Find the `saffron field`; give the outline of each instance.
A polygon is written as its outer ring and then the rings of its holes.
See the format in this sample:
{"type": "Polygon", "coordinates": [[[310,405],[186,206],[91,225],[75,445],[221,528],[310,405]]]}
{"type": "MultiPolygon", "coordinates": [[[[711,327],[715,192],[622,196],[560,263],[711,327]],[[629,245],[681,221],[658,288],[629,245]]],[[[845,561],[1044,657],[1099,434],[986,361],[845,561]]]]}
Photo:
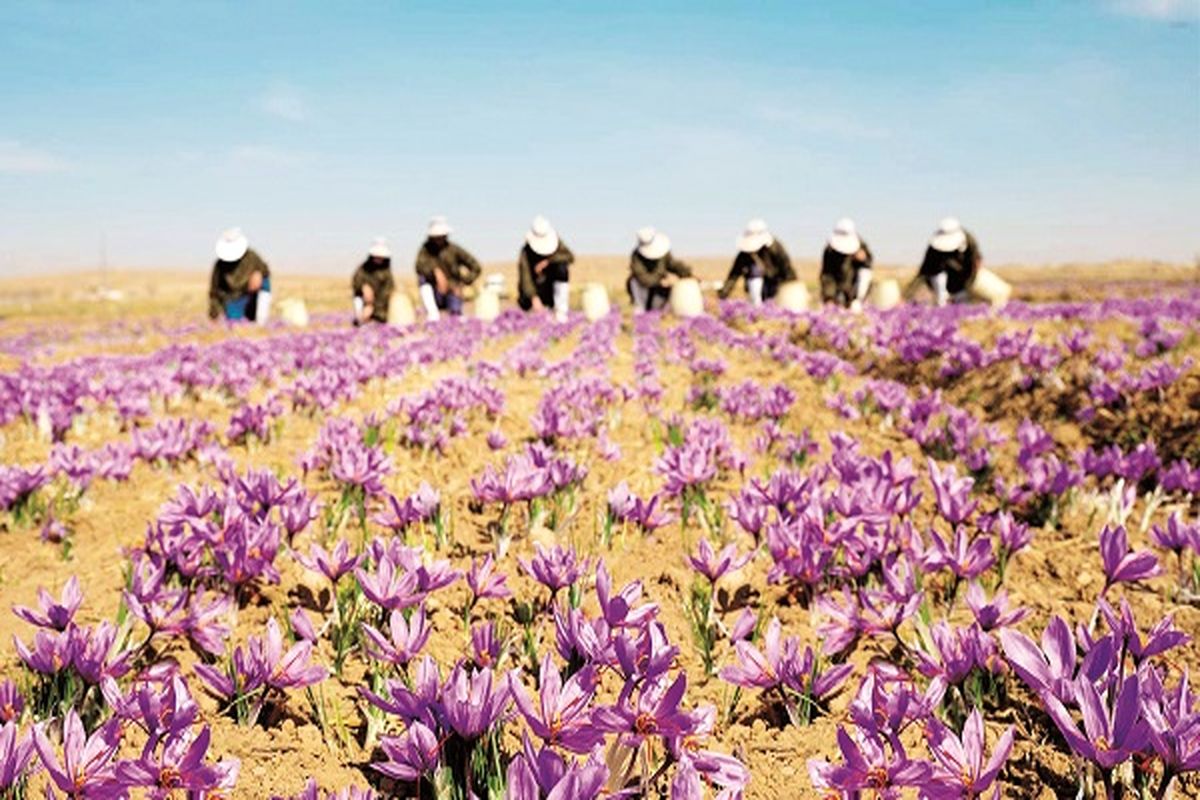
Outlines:
{"type": "Polygon", "coordinates": [[[318,313],[308,329],[211,326],[174,315],[87,321],[15,315],[0,326],[0,798],[735,797],[1194,797],[1200,795],[1200,705],[1188,677],[1200,664],[1200,291],[1194,283],[1063,286],[1035,302],[849,313],[824,308],[797,315],[729,300],[692,321],[619,309],[600,322],[507,312],[493,324],[459,318],[405,328],[349,328],[344,313],[318,313]]]}

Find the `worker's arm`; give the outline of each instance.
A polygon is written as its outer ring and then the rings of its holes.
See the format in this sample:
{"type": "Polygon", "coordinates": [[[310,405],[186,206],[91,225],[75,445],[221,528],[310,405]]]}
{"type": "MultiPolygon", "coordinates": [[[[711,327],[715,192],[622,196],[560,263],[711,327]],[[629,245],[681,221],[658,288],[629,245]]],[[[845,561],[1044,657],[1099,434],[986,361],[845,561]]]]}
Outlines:
{"type": "Polygon", "coordinates": [[[465,285],[474,283],[479,277],[482,272],[482,268],[478,261],[469,253],[464,249],[455,245],[460,282],[465,285]]]}
{"type": "Polygon", "coordinates": [[[221,289],[219,262],[213,268],[210,280],[209,301],[208,315],[211,320],[217,320],[222,314],[224,310],[224,302],[221,289]]]}
{"type": "Polygon", "coordinates": [[[740,253],[735,259],[724,282],[718,291],[718,297],[725,300],[733,291],[736,286],[738,280],[744,275],[747,266],[748,256],[744,253],[740,253]]]}

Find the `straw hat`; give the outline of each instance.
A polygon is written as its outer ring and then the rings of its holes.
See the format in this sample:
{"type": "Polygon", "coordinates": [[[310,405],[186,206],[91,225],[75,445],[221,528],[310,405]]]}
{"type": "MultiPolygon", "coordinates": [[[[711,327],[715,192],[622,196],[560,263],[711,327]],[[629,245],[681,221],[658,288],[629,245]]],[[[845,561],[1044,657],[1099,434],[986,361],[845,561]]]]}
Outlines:
{"type": "Polygon", "coordinates": [[[368,252],[369,256],[382,259],[389,259],[393,256],[385,238],[381,237],[376,237],[368,252]]]}
{"type": "Polygon", "coordinates": [[[557,251],[559,244],[559,237],[547,219],[543,215],[538,215],[532,220],[530,228],[525,237],[526,242],[536,255],[547,256],[553,255],[557,251]]]}
{"type": "Polygon", "coordinates": [[[671,245],[670,240],[666,235],[649,226],[638,229],[637,235],[638,243],[637,252],[645,258],[652,260],[656,260],[666,255],[670,250],[671,245]]]}
{"type": "Polygon", "coordinates": [[[433,216],[429,223],[427,231],[427,236],[433,238],[449,236],[453,230],[449,224],[445,216],[433,216]]]}
{"type": "Polygon", "coordinates": [[[858,252],[861,247],[861,241],[856,231],[855,223],[850,218],[842,218],[836,223],[828,241],[829,246],[835,251],[843,255],[852,255],[858,252]]]}
{"type": "Polygon", "coordinates": [[[223,233],[216,243],[215,250],[218,260],[225,262],[236,262],[241,260],[247,252],[248,246],[248,241],[240,228],[231,228],[223,233]]]}
{"type": "Polygon", "coordinates": [[[747,222],[744,230],[737,240],[737,249],[744,253],[754,253],[766,246],[770,246],[774,241],[764,220],[760,218],[756,218],[747,222]]]}
{"type": "Polygon", "coordinates": [[[960,250],[966,245],[966,235],[958,219],[951,217],[947,217],[940,222],[937,230],[928,243],[936,251],[947,253],[960,250]]]}

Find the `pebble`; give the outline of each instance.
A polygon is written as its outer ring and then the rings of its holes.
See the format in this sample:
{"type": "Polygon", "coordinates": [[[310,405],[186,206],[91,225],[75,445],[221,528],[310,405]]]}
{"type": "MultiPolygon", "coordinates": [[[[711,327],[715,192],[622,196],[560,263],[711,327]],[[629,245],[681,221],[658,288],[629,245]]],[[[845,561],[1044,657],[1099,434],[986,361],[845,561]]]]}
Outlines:
{"type": "Polygon", "coordinates": [[[1076,584],[1081,587],[1085,587],[1092,583],[1094,579],[1093,575],[1089,572],[1085,570],[1078,573],[1076,580],[1076,584]]]}

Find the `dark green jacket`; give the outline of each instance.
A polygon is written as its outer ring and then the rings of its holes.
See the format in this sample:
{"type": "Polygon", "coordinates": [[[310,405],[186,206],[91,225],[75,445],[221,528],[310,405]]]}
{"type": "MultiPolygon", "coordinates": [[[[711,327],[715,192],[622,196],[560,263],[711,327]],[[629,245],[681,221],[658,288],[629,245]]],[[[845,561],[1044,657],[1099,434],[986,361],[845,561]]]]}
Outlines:
{"type": "Polygon", "coordinates": [[[236,262],[217,261],[214,265],[210,282],[209,301],[209,318],[217,319],[223,315],[226,303],[247,294],[251,275],[257,271],[264,279],[269,277],[269,267],[253,249],[248,249],[242,258],[236,262]]]}
{"type": "Polygon", "coordinates": [[[391,270],[390,258],[379,264],[374,263],[369,257],[363,264],[358,267],[352,278],[353,297],[359,298],[363,296],[363,286],[370,286],[374,294],[373,307],[371,319],[380,322],[386,322],[388,317],[388,310],[391,296],[395,286],[393,274],[391,270]]]}
{"type": "Polygon", "coordinates": [[[966,243],[961,250],[948,253],[941,252],[928,247],[918,276],[927,282],[934,276],[942,272],[947,272],[947,290],[952,295],[968,289],[972,286],[980,265],[981,255],[977,242],[970,233],[966,233],[966,243]]]}
{"type": "Polygon", "coordinates": [[[475,282],[482,272],[482,267],[466,250],[452,242],[448,242],[439,249],[435,249],[431,240],[427,239],[418,252],[415,264],[416,274],[431,283],[435,282],[434,272],[437,267],[444,273],[451,287],[469,285],[475,282]]]}
{"type": "Polygon", "coordinates": [[[823,255],[821,277],[820,275],[822,302],[835,302],[845,299],[854,299],[856,290],[855,274],[858,269],[871,268],[873,261],[873,256],[866,242],[860,240],[861,249],[866,257],[860,258],[857,253],[846,256],[827,245],[823,255]]]}
{"type": "Polygon", "coordinates": [[[518,290],[520,298],[531,299],[537,295],[539,286],[547,282],[553,282],[555,275],[563,271],[557,267],[565,268],[574,262],[574,254],[560,239],[557,250],[549,256],[542,256],[534,252],[527,243],[518,255],[518,290]],[[544,259],[550,262],[540,274],[535,271],[534,266],[544,259]]]}
{"type": "Polygon", "coordinates": [[[740,252],[736,258],[724,283],[718,292],[720,298],[725,299],[732,293],[739,279],[751,276],[754,271],[755,261],[761,268],[762,276],[766,282],[777,284],[795,279],[796,275],[786,250],[778,240],[774,240],[772,243],[753,253],[740,252]]]}
{"type": "Polygon", "coordinates": [[[630,269],[632,277],[641,285],[648,289],[660,287],[669,272],[681,277],[689,277],[693,274],[691,268],[683,262],[674,259],[673,255],[669,252],[661,258],[654,260],[645,259],[635,248],[631,256],[630,269]]]}

